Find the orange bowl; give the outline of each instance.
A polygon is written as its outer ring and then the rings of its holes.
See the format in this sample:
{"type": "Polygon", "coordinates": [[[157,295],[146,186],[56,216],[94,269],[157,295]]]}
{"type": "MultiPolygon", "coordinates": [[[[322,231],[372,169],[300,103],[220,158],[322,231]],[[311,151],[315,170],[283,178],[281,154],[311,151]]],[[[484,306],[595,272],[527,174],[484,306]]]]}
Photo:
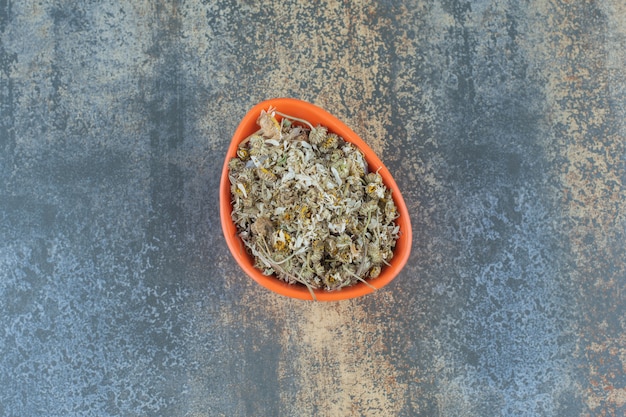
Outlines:
{"type": "MultiPolygon", "coordinates": [[[[289,284],[272,275],[267,276],[254,267],[254,258],[247,252],[243,243],[238,236],[238,231],[231,217],[232,210],[230,190],[230,182],[228,176],[228,163],[236,154],[239,144],[258,129],[256,122],[262,110],[268,110],[271,105],[279,112],[308,121],[315,126],[319,124],[328,128],[329,132],[333,132],[354,145],[362,151],[368,164],[369,171],[378,171],[386,187],[390,189],[399,214],[396,223],[400,229],[400,235],[394,250],[394,255],[390,261],[390,266],[385,266],[377,278],[367,280],[371,287],[361,282],[335,291],[328,291],[323,289],[313,290],[316,301],[333,301],[353,298],[365,295],[383,287],[393,280],[408,261],[412,240],[412,233],[408,210],[398,187],[391,174],[374,152],[361,138],[341,121],[323,109],[307,102],[290,98],[277,98],[264,101],[254,106],[245,116],[235,131],[224,162],[220,185],[220,213],[223,232],[228,246],[233,256],[245,273],[262,286],[276,293],[293,298],[312,300],[313,298],[306,286],[299,284],[289,284]]],[[[279,122],[281,117],[277,115],[279,122]]]]}

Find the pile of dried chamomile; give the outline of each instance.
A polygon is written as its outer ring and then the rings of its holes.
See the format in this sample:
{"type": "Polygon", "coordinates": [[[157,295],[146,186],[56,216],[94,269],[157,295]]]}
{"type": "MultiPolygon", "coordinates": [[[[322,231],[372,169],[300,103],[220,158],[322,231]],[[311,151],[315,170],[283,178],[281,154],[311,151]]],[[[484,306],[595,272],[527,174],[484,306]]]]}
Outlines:
{"type": "Polygon", "coordinates": [[[260,129],[242,142],[238,147],[237,156],[229,161],[229,176],[232,200],[232,218],[245,245],[255,259],[255,266],[266,275],[274,274],[286,282],[303,284],[311,291],[315,289],[335,290],[361,282],[371,286],[366,280],[377,277],[392,257],[394,248],[399,235],[399,228],[394,222],[398,215],[390,190],[383,184],[381,176],[376,172],[368,172],[367,164],[361,151],[323,126],[313,127],[308,121],[285,115],[271,108],[261,112],[257,122],[260,129]]]}

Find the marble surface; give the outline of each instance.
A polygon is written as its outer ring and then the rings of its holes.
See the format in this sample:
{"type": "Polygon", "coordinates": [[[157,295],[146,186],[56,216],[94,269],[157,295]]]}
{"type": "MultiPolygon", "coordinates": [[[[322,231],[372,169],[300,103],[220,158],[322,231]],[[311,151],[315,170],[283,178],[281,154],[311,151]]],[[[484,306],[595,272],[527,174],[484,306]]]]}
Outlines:
{"type": "Polygon", "coordinates": [[[292,1],[262,4],[251,1],[42,1],[0,2],[0,416],[623,416],[626,412],[626,9],[623,1],[508,0],[352,1],[292,1]],[[408,204],[413,225],[413,250],[407,267],[388,287],[366,297],[336,303],[316,303],[287,299],[264,290],[244,275],[228,252],[218,220],[218,183],[224,155],[238,120],[257,102],[282,95],[314,102],[341,118],[377,152],[395,177],[408,204]]]}

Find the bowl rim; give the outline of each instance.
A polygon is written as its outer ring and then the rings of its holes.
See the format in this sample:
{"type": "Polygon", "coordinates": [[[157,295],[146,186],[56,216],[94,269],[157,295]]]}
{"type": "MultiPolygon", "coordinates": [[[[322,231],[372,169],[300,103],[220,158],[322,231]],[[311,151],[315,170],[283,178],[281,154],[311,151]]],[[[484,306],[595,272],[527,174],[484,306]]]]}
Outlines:
{"type": "Polygon", "coordinates": [[[383,268],[379,277],[367,280],[371,287],[361,282],[335,291],[328,291],[323,289],[313,290],[315,294],[315,301],[335,301],[349,299],[366,295],[382,288],[391,282],[400,272],[406,264],[410,255],[412,240],[412,230],[408,210],[401,193],[392,175],[373,150],[352,130],[340,120],[325,110],[311,103],[293,98],[273,98],[261,102],[252,107],[243,118],[233,134],[223,165],[220,182],[220,216],[223,233],[228,247],[233,257],[246,274],[264,288],[287,297],[306,300],[314,300],[306,286],[287,283],[274,276],[266,276],[253,266],[253,258],[247,252],[243,243],[238,236],[236,226],[231,218],[232,208],[230,190],[230,182],[228,178],[228,162],[235,156],[239,143],[259,129],[256,122],[261,111],[273,106],[279,112],[308,120],[314,125],[321,124],[347,141],[353,144],[363,152],[370,171],[379,171],[385,185],[392,190],[392,196],[399,214],[396,224],[400,226],[400,236],[396,243],[390,265],[383,268]]]}

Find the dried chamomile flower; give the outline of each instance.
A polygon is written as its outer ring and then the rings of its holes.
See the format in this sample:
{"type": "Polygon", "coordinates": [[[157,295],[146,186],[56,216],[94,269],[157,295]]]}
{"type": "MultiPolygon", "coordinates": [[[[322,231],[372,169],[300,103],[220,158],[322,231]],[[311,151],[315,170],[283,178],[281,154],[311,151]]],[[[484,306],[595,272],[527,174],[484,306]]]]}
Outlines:
{"type": "Polygon", "coordinates": [[[311,130],[309,134],[309,142],[313,145],[320,145],[326,139],[327,129],[326,127],[320,126],[315,127],[317,128],[311,129],[311,130]]]}
{"type": "Polygon", "coordinates": [[[319,149],[324,152],[330,152],[335,149],[336,149],[339,144],[339,138],[336,134],[332,133],[331,133],[326,136],[326,138],[319,144],[319,149]]]}
{"type": "Polygon", "coordinates": [[[257,122],[261,129],[261,133],[264,137],[279,140],[281,133],[281,128],[280,124],[275,117],[273,110],[270,108],[267,112],[262,110],[257,122]]]}
{"type": "Polygon", "coordinates": [[[378,172],[368,172],[363,152],[323,126],[314,126],[306,120],[288,116],[271,108],[261,112],[257,121],[260,129],[240,144],[236,156],[228,164],[231,187],[232,217],[242,241],[255,259],[255,267],[267,275],[273,275],[289,283],[304,285],[313,293],[313,289],[337,290],[361,282],[378,277],[383,267],[389,263],[400,232],[394,220],[399,216],[390,191],[386,188],[378,172]]]}

